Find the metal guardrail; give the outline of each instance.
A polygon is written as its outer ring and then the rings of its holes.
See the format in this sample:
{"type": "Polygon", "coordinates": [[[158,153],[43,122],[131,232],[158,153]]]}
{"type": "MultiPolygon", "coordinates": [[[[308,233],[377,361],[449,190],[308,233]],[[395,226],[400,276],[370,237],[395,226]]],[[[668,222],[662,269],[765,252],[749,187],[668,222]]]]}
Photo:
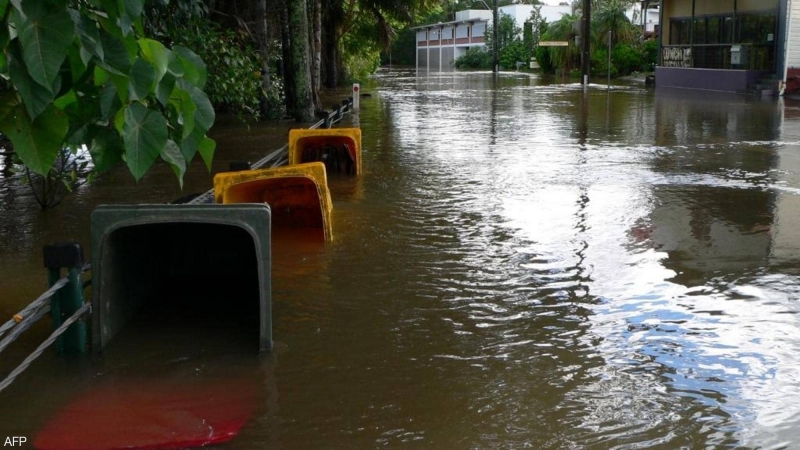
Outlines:
{"type": "Polygon", "coordinates": [[[55,329],[45,341],[40,345],[0,382],[0,392],[7,388],[24,370],[50,346],[58,342],[57,348],[59,352],[85,352],[86,334],[85,324],[74,325],[83,315],[91,310],[91,304],[83,300],[83,289],[91,282],[82,282],[80,276],[90,270],[90,264],[82,264],[83,256],[82,250],[77,243],[48,245],[44,250],[45,265],[49,270],[50,288],[6,322],[0,328],[0,353],[4,350],[35,323],[50,312],[55,329]],[[61,270],[66,267],[68,271],[66,276],[61,277],[61,270]],[[69,336],[62,336],[69,331],[69,336]],[[67,343],[64,338],[70,338],[67,343]]]}
{"type": "MultiPolygon", "coordinates": [[[[85,324],[75,324],[84,314],[91,312],[91,303],[83,300],[82,290],[91,284],[91,279],[82,282],[79,275],[91,269],[89,264],[83,265],[83,253],[79,245],[74,243],[48,245],[44,250],[45,266],[49,269],[50,288],[6,322],[0,326],[0,353],[4,350],[35,323],[50,312],[56,329],[40,345],[0,382],[0,392],[7,388],[36,359],[49,347],[57,342],[58,352],[84,352],[86,345],[86,331],[85,324]],[[68,272],[66,276],[61,277],[61,268],[67,268],[68,272]],[[69,331],[69,336],[62,336],[69,331]]],[[[309,129],[328,128],[341,121],[344,115],[351,112],[353,102],[352,98],[342,101],[342,106],[336,105],[327,116],[310,126],[309,129]]],[[[288,143],[254,163],[251,168],[259,168],[269,165],[273,167],[288,164],[288,143]]],[[[188,202],[190,204],[208,203],[213,202],[213,188],[188,202]]]]}
{"type": "MultiPolygon", "coordinates": [[[[311,125],[308,129],[316,129],[321,127],[330,128],[335,124],[341,121],[345,115],[352,112],[352,107],[353,101],[351,98],[343,100],[341,105],[335,105],[332,111],[328,113],[326,117],[311,125]]],[[[288,164],[288,144],[285,145],[265,156],[251,166],[254,169],[265,167],[276,167],[288,164]]],[[[194,204],[213,203],[214,199],[214,191],[211,189],[187,202],[187,204],[194,204]]]]}

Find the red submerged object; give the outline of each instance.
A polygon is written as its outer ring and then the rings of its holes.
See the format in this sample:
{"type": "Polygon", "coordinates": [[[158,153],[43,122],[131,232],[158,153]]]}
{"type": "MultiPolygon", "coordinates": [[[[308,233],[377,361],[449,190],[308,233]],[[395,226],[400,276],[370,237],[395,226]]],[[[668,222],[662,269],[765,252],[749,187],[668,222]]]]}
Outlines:
{"type": "Polygon", "coordinates": [[[172,449],[203,446],[222,443],[234,438],[258,407],[257,386],[250,380],[237,379],[213,382],[125,381],[108,383],[82,394],[53,417],[38,434],[34,441],[34,447],[40,450],[71,450],[172,449]]]}

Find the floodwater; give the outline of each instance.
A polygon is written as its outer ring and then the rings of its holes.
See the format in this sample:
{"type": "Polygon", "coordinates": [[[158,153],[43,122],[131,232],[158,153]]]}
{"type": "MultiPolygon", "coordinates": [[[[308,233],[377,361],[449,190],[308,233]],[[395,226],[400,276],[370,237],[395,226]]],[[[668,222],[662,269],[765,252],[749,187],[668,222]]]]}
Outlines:
{"type": "MultiPolygon", "coordinates": [[[[586,449],[631,448],[800,448],[800,103],[691,91],[650,90],[636,84],[582,86],[523,74],[456,73],[419,75],[409,71],[382,71],[367,84],[358,121],[363,131],[364,175],[356,181],[332,177],[335,241],[326,245],[303,242],[273,242],[273,353],[257,357],[250,337],[237,336],[236,329],[178,319],[162,329],[143,321],[132,324],[102,356],[66,361],[48,353],[0,397],[0,435],[25,435],[32,439],[67,402],[98,385],[129,389],[130,383],[215,384],[247,386],[256,405],[240,436],[219,448],[482,448],[586,449]]],[[[8,316],[45,290],[40,245],[65,238],[89,242],[88,215],[96,203],[165,202],[181,195],[167,168],[158,168],[138,188],[122,170],[78,191],[53,212],[39,213],[28,196],[8,179],[1,179],[0,311],[8,316]]],[[[218,171],[237,158],[253,160],[284,143],[287,125],[246,127],[234,122],[217,126],[218,171]]],[[[39,329],[0,358],[5,373],[47,333],[39,329]]],[[[210,188],[210,176],[197,166],[187,178],[187,192],[210,188]]]]}

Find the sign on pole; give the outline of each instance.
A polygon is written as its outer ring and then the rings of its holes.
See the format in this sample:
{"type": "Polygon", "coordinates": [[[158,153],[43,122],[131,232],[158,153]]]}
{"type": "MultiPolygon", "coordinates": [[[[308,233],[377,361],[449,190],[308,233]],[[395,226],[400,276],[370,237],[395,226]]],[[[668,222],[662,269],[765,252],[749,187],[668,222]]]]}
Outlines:
{"type": "Polygon", "coordinates": [[[549,47],[565,47],[569,45],[569,41],[540,41],[538,45],[540,46],[549,47]]]}
{"type": "Polygon", "coordinates": [[[354,83],[353,85],[353,89],[352,94],[353,102],[352,106],[355,111],[359,110],[360,106],[360,84],[358,83],[354,83]]]}

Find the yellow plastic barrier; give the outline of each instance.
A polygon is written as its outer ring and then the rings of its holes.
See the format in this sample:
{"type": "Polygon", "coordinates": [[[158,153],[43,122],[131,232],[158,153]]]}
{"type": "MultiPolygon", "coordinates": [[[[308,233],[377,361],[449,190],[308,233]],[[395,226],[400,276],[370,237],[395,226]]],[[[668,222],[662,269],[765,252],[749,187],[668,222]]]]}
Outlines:
{"type": "Polygon", "coordinates": [[[325,241],[331,241],[333,237],[331,221],[332,203],[328,187],[325,165],[321,161],[274,168],[220,173],[214,176],[214,194],[216,203],[267,203],[271,208],[273,229],[306,228],[317,228],[323,231],[325,241]]]}
{"type": "Polygon", "coordinates": [[[289,131],[288,148],[289,165],[318,161],[325,163],[328,173],[340,173],[354,175],[360,175],[362,171],[362,157],[361,130],[357,128],[337,128],[333,129],[294,129],[289,131]]]}

